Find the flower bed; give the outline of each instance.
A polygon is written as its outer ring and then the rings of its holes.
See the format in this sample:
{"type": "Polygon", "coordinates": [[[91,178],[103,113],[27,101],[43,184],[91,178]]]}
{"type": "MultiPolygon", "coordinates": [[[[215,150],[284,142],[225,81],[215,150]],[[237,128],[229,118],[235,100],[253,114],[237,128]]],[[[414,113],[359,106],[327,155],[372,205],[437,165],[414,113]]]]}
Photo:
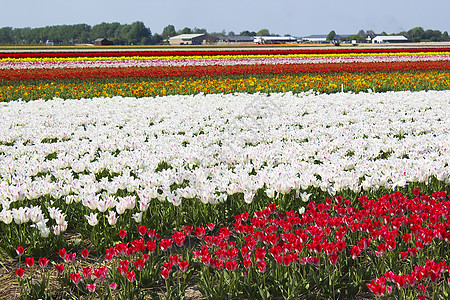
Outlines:
{"type": "MultiPolygon", "coordinates": [[[[351,201],[338,196],[318,203],[310,202],[298,212],[293,211],[279,212],[273,203],[251,215],[246,212],[235,216],[233,226],[216,228],[214,222],[200,227],[187,226],[168,237],[162,237],[152,229],[142,225],[138,227],[139,238],[128,240],[126,230],[119,230],[120,238],[124,240],[106,249],[103,263],[95,267],[77,267],[74,263],[77,253],[71,253],[62,248],[58,252],[62,262],[55,265],[58,274],[57,278],[64,293],[95,298],[112,299],[116,292],[129,299],[146,294],[157,295],[158,289],[168,298],[173,299],[184,295],[188,282],[195,276],[199,290],[207,298],[259,298],[280,297],[294,299],[298,297],[329,297],[335,299],[341,296],[356,297],[366,286],[376,296],[426,298],[439,294],[447,295],[450,290],[447,281],[450,268],[445,261],[449,259],[447,251],[450,233],[447,229],[450,204],[450,196],[444,191],[426,195],[415,189],[413,198],[404,197],[400,192],[380,197],[377,201],[363,195],[353,207],[351,201]],[[192,240],[198,240],[194,247],[189,245],[192,240]],[[433,257],[438,257],[438,263],[434,261],[433,257]]],[[[45,291],[48,285],[48,258],[39,257],[39,267],[34,265],[35,261],[33,256],[25,257],[26,273],[22,267],[15,269],[23,294],[40,295],[30,288],[34,285],[45,291]],[[32,275],[39,268],[43,274],[40,281],[32,275]]],[[[89,254],[89,249],[82,249],[79,253],[84,261],[89,254]]],[[[15,249],[20,257],[25,254],[22,246],[15,249]]]]}

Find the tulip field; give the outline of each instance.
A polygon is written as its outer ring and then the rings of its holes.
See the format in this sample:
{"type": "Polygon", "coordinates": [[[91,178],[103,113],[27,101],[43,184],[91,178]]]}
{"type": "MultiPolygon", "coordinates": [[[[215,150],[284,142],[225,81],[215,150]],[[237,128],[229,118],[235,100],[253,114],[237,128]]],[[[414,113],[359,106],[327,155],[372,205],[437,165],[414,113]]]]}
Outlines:
{"type": "Polygon", "coordinates": [[[2,266],[0,281],[9,287],[0,292],[0,298],[25,299],[446,299],[450,298],[450,125],[450,48],[352,48],[274,49],[234,49],[91,51],[0,51],[0,250],[2,266]]]}

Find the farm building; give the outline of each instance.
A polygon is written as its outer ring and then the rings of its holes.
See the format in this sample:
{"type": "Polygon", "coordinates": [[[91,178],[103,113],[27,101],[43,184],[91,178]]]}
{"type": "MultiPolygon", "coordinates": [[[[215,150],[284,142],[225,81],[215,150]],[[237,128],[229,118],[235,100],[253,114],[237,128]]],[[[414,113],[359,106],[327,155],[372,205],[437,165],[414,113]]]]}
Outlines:
{"type": "Polygon", "coordinates": [[[410,41],[404,36],[376,36],[376,37],[372,39],[372,43],[402,43],[410,41]]]}
{"type": "Polygon", "coordinates": [[[323,43],[327,42],[326,41],[327,35],[312,35],[304,37],[302,39],[303,42],[323,43]]]}
{"type": "Polygon", "coordinates": [[[198,45],[205,44],[206,40],[206,34],[182,34],[177,36],[171,37],[169,39],[169,44],[172,45],[198,45]]]}
{"type": "Polygon", "coordinates": [[[108,40],[109,39],[103,38],[99,38],[95,40],[94,43],[95,46],[104,46],[113,45],[113,42],[108,40]]]}
{"type": "Polygon", "coordinates": [[[241,36],[237,35],[239,36],[226,36],[220,37],[218,43],[221,44],[253,44],[254,42],[254,37],[252,36],[241,36]]]}
{"type": "Polygon", "coordinates": [[[254,43],[261,44],[279,44],[292,43],[296,43],[297,41],[298,40],[294,37],[288,36],[280,37],[282,36],[257,36],[255,37],[254,38],[254,43]]]}
{"type": "MultiPolygon", "coordinates": [[[[329,35],[311,35],[309,36],[304,37],[300,40],[303,42],[322,43],[326,43],[330,41],[327,41],[327,36],[329,35]]],[[[350,35],[337,35],[339,34],[335,35],[332,41],[333,42],[335,43],[340,41],[344,38],[348,37],[350,35]]]]}

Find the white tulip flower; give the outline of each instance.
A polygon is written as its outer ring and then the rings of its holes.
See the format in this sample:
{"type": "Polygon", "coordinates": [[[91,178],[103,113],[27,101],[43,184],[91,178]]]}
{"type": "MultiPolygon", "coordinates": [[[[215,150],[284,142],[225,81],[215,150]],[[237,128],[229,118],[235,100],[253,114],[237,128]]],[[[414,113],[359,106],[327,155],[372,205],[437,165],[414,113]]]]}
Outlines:
{"type": "Polygon", "coordinates": [[[90,213],[90,215],[88,216],[85,215],[85,217],[87,220],[89,224],[89,225],[94,226],[96,226],[98,223],[97,217],[97,213],[93,214],[95,213],[90,213]]]}

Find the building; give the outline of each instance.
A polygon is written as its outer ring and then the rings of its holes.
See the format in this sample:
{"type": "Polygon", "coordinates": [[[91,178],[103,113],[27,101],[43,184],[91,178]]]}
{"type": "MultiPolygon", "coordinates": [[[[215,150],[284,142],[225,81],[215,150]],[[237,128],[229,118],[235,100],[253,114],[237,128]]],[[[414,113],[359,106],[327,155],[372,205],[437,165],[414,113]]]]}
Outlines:
{"type": "Polygon", "coordinates": [[[99,38],[94,41],[94,46],[106,46],[113,45],[113,42],[108,40],[109,39],[103,38],[99,38]]]}
{"type": "Polygon", "coordinates": [[[372,43],[402,43],[409,42],[409,40],[404,36],[376,36],[376,37],[372,39],[372,43]]]}
{"type": "Polygon", "coordinates": [[[289,36],[283,36],[285,37],[277,36],[255,36],[254,39],[254,43],[259,44],[281,44],[292,43],[296,43],[298,42],[297,38],[289,36]]]}
{"type": "Polygon", "coordinates": [[[327,35],[311,35],[302,38],[302,42],[322,43],[328,42],[326,41],[327,35]]]}
{"type": "Polygon", "coordinates": [[[327,39],[328,35],[312,35],[304,37],[300,40],[303,42],[320,43],[326,43],[331,42],[335,44],[339,44],[340,41],[342,41],[342,39],[346,38],[351,35],[346,34],[342,35],[340,35],[336,34],[331,41],[327,41],[327,39]]]}
{"type": "Polygon", "coordinates": [[[206,43],[206,34],[182,34],[177,36],[171,37],[169,39],[169,44],[172,45],[201,45],[206,43]]]}
{"type": "Polygon", "coordinates": [[[238,36],[224,36],[219,38],[218,44],[253,44],[254,42],[254,37],[252,36],[242,36],[236,35],[238,36]]]}

